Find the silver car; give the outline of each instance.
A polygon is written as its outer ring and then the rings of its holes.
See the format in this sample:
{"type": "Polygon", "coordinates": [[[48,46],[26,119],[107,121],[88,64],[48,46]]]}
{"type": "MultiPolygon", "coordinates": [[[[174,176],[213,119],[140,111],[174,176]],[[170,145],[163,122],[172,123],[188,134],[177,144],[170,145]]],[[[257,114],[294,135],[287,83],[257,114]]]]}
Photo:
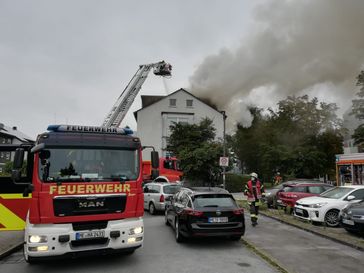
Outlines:
{"type": "Polygon", "coordinates": [[[153,183],[149,183],[144,186],[144,209],[149,210],[150,215],[151,214],[156,214],[157,211],[164,211],[165,209],[165,201],[168,196],[172,196],[173,195],[181,189],[181,185],[179,184],[175,184],[160,182],[151,182],[153,183]]]}

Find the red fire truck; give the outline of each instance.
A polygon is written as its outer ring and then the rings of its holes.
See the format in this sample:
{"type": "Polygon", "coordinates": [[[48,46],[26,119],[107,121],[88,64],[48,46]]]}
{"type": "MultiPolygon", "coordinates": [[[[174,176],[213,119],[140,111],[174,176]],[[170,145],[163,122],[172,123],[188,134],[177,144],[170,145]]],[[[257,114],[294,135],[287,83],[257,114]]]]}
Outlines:
{"type": "MultiPolygon", "coordinates": [[[[141,154],[142,148],[139,138],[133,137],[130,129],[87,126],[55,125],[48,127],[48,132],[39,135],[34,146],[25,146],[16,148],[12,176],[15,185],[24,189],[23,196],[32,196],[26,199],[29,205],[24,205],[26,217],[24,253],[26,261],[31,262],[41,259],[52,257],[75,256],[86,254],[90,252],[104,253],[121,251],[132,252],[143,244],[144,227],[143,222],[142,162],[141,154]],[[25,152],[27,152],[27,175],[21,174],[25,152]],[[31,177],[31,182],[25,179],[31,177]]],[[[151,155],[153,167],[158,168],[158,153],[153,151],[151,155]]],[[[18,213],[18,217],[25,217],[25,213],[18,213]]]]}
{"type": "Polygon", "coordinates": [[[163,157],[159,158],[159,168],[157,169],[153,169],[152,166],[152,162],[150,161],[143,161],[143,178],[144,182],[152,180],[154,178],[158,178],[161,180],[159,181],[165,180],[165,182],[175,183],[182,180],[183,174],[182,170],[180,169],[178,159],[175,157],[163,157]]]}

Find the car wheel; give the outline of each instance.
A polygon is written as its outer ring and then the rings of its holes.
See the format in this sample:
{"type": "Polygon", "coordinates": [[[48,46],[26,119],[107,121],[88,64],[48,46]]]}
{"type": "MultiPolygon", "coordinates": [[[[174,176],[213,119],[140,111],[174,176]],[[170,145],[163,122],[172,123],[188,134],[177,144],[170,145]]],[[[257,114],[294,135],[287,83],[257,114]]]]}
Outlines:
{"type": "Polygon", "coordinates": [[[157,212],[156,211],[155,207],[153,203],[150,203],[149,206],[149,213],[153,215],[157,212]]]}
{"type": "Polygon", "coordinates": [[[231,235],[230,240],[235,241],[239,241],[241,238],[241,236],[232,236],[231,235]]]}
{"type": "Polygon", "coordinates": [[[180,232],[179,222],[178,218],[176,218],[175,223],[175,238],[177,243],[180,243],[184,241],[184,237],[183,236],[180,232]]]}
{"type": "Polygon", "coordinates": [[[276,196],[275,198],[274,196],[272,202],[272,206],[274,209],[278,209],[277,202],[276,196]]]}
{"type": "Polygon", "coordinates": [[[325,218],[324,220],[327,226],[332,227],[337,227],[339,224],[339,211],[335,209],[331,209],[333,210],[330,210],[326,213],[325,218]]]}
{"type": "Polygon", "coordinates": [[[165,225],[170,226],[170,224],[167,217],[167,210],[165,210],[165,225]]]}

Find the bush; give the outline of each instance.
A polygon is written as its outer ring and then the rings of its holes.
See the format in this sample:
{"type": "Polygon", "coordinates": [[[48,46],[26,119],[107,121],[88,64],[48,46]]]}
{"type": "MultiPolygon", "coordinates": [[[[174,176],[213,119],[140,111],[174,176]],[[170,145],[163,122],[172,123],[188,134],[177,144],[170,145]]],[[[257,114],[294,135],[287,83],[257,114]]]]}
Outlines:
{"type": "MultiPolygon", "coordinates": [[[[243,192],[245,187],[245,185],[250,178],[250,177],[246,175],[242,175],[229,173],[227,174],[226,175],[226,189],[230,192],[243,192]]],[[[223,181],[221,177],[220,183],[223,184],[223,181]]]]}

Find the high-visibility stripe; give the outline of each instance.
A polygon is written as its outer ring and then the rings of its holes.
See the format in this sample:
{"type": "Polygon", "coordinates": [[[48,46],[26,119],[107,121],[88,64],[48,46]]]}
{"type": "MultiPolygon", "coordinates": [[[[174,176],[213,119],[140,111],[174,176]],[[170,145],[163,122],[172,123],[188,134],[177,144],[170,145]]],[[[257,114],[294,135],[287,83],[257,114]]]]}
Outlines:
{"type": "Polygon", "coordinates": [[[23,230],[25,227],[25,221],[19,217],[6,207],[1,204],[0,205],[0,222],[3,227],[4,225],[4,228],[0,228],[0,231],[7,230],[23,230]]]}
{"type": "Polygon", "coordinates": [[[23,200],[23,198],[28,199],[26,198],[31,198],[31,194],[30,193],[28,197],[23,197],[23,194],[21,193],[16,193],[14,194],[0,194],[0,198],[7,199],[18,199],[22,198],[23,200]]]}
{"type": "Polygon", "coordinates": [[[259,217],[255,214],[251,214],[251,216],[250,214],[251,218],[257,218],[259,217]]]}

